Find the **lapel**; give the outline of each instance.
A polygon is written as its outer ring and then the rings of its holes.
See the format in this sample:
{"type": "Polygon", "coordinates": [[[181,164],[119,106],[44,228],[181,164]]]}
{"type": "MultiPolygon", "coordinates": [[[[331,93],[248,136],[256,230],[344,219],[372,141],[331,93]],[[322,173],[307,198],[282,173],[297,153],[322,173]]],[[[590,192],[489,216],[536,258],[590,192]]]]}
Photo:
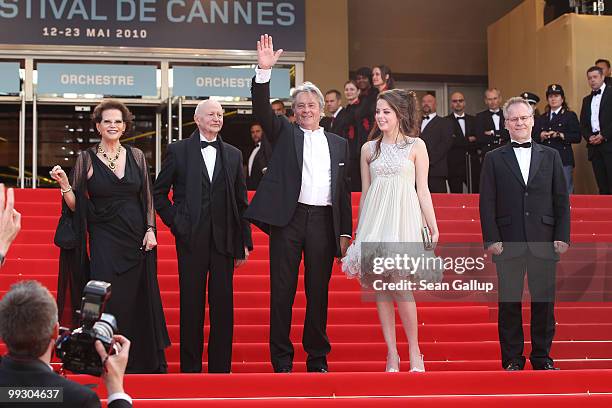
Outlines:
{"type": "Polygon", "coordinates": [[[327,140],[330,157],[330,168],[331,178],[330,182],[332,205],[336,200],[336,190],[335,188],[338,170],[339,164],[338,150],[334,140],[328,132],[324,132],[327,140]]]}
{"type": "MultiPolygon", "coordinates": [[[[514,175],[523,187],[526,186],[517,160],[512,147],[509,143],[500,149],[504,149],[501,152],[504,159],[509,168],[514,175]]],[[[533,166],[533,161],[530,167],[530,173],[533,166]]],[[[534,148],[532,148],[532,161],[533,159],[533,154],[534,148]]]]}
{"type": "Polygon", "coordinates": [[[438,117],[438,114],[431,119],[429,121],[425,126],[423,129],[422,133],[426,132],[431,127],[433,127],[434,122],[437,121],[438,117]]]}
{"type": "Polygon", "coordinates": [[[194,226],[198,225],[201,204],[202,186],[202,182],[203,172],[206,171],[204,162],[201,151],[199,130],[196,130],[189,139],[187,149],[187,163],[186,180],[188,208],[190,211],[190,215],[193,221],[194,226]]]}
{"type": "Polygon", "coordinates": [[[223,168],[224,150],[222,146],[223,143],[219,135],[217,135],[217,139],[219,142],[219,149],[217,149],[214,169],[213,170],[213,175],[211,183],[211,185],[214,185],[222,168],[223,168]],[[222,157],[223,154],[223,159],[222,157]]]}
{"type": "MultiPolygon", "coordinates": [[[[607,98],[608,100],[610,96],[612,91],[610,90],[611,86],[607,83],[606,86],[602,94],[600,102],[599,116],[600,126],[601,127],[603,122],[605,121],[605,118],[603,118],[604,109],[602,109],[604,105],[604,103],[608,103],[607,98]]],[[[592,98],[591,96],[591,100],[592,102],[592,98]]],[[[590,107],[590,102],[589,105],[590,107]]]]}
{"type": "MultiPolygon", "coordinates": [[[[459,135],[464,137],[465,139],[465,134],[462,129],[460,125],[460,120],[456,117],[455,117],[454,113],[451,113],[451,116],[455,123],[455,127],[459,135]]],[[[466,127],[466,134],[468,129],[467,118],[467,114],[464,114],[464,120],[463,118],[465,129],[466,127]]]]}
{"type": "Polygon", "coordinates": [[[536,175],[542,161],[542,147],[538,144],[532,142],[531,156],[529,172],[527,185],[529,185],[532,181],[535,176],[536,175]]]}
{"type": "Polygon", "coordinates": [[[299,171],[301,176],[303,165],[303,158],[304,138],[304,134],[300,127],[296,124],[293,129],[294,133],[294,140],[296,157],[299,171]]]}

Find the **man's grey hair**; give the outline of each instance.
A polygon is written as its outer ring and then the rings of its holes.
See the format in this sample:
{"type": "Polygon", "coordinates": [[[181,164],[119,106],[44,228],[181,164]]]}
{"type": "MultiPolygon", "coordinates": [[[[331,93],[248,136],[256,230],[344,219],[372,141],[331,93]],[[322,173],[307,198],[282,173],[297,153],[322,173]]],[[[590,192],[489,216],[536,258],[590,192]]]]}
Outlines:
{"type": "Polygon", "coordinates": [[[533,108],[526,100],[521,97],[513,97],[509,99],[508,99],[503,106],[503,110],[504,118],[507,119],[509,118],[509,108],[513,106],[514,105],[521,104],[527,107],[529,111],[530,115],[533,115],[533,108]]]}
{"type": "Polygon", "coordinates": [[[314,95],[318,100],[321,112],[323,111],[324,107],[324,97],[322,93],[318,87],[312,83],[307,81],[301,84],[300,86],[296,87],[292,94],[292,107],[295,111],[295,103],[297,96],[301,93],[308,92],[314,95]]]}
{"type": "Polygon", "coordinates": [[[46,287],[35,281],[23,281],[13,285],[0,302],[0,336],[7,346],[10,353],[25,357],[38,358],[47,351],[50,341],[54,334],[54,328],[58,320],[58,310],[54,299],[46,287]]]}

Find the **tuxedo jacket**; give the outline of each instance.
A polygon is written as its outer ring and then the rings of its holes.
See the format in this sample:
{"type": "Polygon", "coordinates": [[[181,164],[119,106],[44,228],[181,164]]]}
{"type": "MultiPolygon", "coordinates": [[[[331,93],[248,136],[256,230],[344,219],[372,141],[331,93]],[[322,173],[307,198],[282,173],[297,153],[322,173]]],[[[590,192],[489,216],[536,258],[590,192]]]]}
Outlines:
{"type": "Polygon", "coordinates": [[[427,148],[429,159],[429,177],[448,177],[448,166],[447,161],[449,151],[453,143],[453,123],[449,119],[436,115],[425,127],[421,133],[421,137],[425,143],[427,148]]]}
{"type": "Polygon", "coordinates": [[[243,217],[244,212],[248,205],[247,192],[243,169],[243,160],[240,150],[222,141],[221,135],[216,136],[219,144],[212,181],[210,181],[201,151],[200,136],[198,129],[188,138],[168,145],[162,168],[154,185],[154,197],[155,207],[163,222],[169,227],[174,236],[185,244],[191,245],[190,238],[200,224],[203,204],[203,183],[207,184],[210,194],[205,200],[210,209],[204,216],[210,216],[215,246],[219,252],[237,259],[244,259],[244,247],[252,248],[250,225],[243,217]],[[167,197],[171,188],[173,193],[172,201],[167,197]],[[219,177],[222,171],[225,177],[219,177]]]}
{"type": "Polygon", "coordinates": [[[270,143],[265,136],[261,140],[261,145],[259,150],[256,154],[254,158],[250,174],[248,174],[248,159],[247,162],[247,188],[250,190],[256,190],[263,176],[263,170],[267,167],[272,155],[272,147],[270,143]]]}
{"type": "MultiPolygon", "coordinates": [[[[52,408],[56,407],[93,408],[99,408],[101,405],[99,398],[93,390],[85,386],[69,380],[55,373],[43,362],[39,360],[17,360],[5,355],[0,362],[0,387],[13,387],[17,386],[22,387],[57,387],[63,389],[63,403],[49,403],[39,404],[42,406],[52,408]]],[[[122,399],[116,400],[109,404],[109,408],[124,408],[133,406],[128,401],[122,399]]],[[[20,403],[12,404],[2,403],[2,407],[24,407],[28,404],[20,403]]]]}
{"type": "MultiPolygon", "coordinates": [[[[275,115],[269,103],[269,83],[256,83],[254,78],[251,87],[253,110],[258,122],[262,124],[265,133],[274,148],[271,160],[245,215],[263,230],[269,232],[269,225],[281,227],[286,226],[292,218],[296,209],[301,188],[303,160],[304,134],[297,124],[292,124],[284,117],[275,115]]],[[[336,253],[340,256],[339,235],[352,235],[352,209],[349,182],[349,148],[346,139],[329,132],[324,132],[328,142],[331,167],[331,195],[334,233],[336,238],[336,253]]]]}
{"type": "Polygon", "coordinates": [[[333,133],[341,136],[346,137],[350,123],[351,119],[350,113],[348,112],[346,108],[342,108],[336,117],[326,117],[322,118],[320,122],[320,126],[324,128],[325,131],[333,133]]]}
{"type": "Polygon", "coordinates": [[[487,135],[484,133],[491,130],[495,130],[495,125],[492,118],[493,114],[489,109],[477,113],[475,122],[477,142],[484,156],[487,152],[507,143],[509,140],[509,133],[507,129],[505,129],[505,120],[502,109],[499,110],[500,121],[499,128],[500,126],[499,134],[499,138],[496,139],[494,136],[487,135]],[[501,143],[498,144],[494,143],[497,139],[501,143]]]}
{"type": "Polygon", "coordinates": [[[605,141],[600,144],[595,146],[588,143],[589,137],[593,135],[593,130],[591,126],[591,109],[592,95],[590,94],[583,98],[580,117],[581,131],[583,138],[587,141],[588,157],[591,160],[595,151],[612,152],[612,85],[606,84],[601,100],[599,113],[600,133],[604,137],[605,141]]]}
{"type": "Polygon", "coordinates": [[[485,248],[496,242],[503,242],[504,249],[501,255],[492,257],[495,262],[525,255],[528,250],[536,257],[552,260],[558,260],[559,256],[554,250],[553,241],[557,240],[569,243],[570,233],[570,218],[569,197],[559,153],[555,149],[534,143],[531,149],[531,159],[527,184],[524,180],[512,146],[508,144],[486,154],[481,174],[480,187],[480,214],[482,234],[485,248]]]}
{"type": "Polygon", "coordinates": [[[555,149],[559,152],[564,166],[575,165],[572,144],[581,142],[580,126],[577,115],[573,112],[562,108],[555,117],[551,121],[550,112],[546,112],[539,117],[534,127],[536,130],[532,136],[533,140],[555,149]],[[564,134],[564,139],[556,137],[543,140],[541,138],[541,131],[556,131],[564,134]]]}

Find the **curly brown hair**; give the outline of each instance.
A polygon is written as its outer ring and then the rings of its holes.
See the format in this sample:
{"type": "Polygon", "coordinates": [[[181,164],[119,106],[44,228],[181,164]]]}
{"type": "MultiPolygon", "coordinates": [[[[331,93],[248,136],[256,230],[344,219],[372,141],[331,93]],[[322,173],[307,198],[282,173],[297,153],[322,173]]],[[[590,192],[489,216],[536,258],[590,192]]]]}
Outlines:
{"type": "Polygon", "coordinates": [[[96,106],[92,114],[92,120],[97,124],[102,123],[102,115],[104,111],[114,109],[121,111],[123,120],[126,126],[125,131],[126,133],[130,131],[133,125],[134,115],[130,111],[125,104],[117,100],[105,100],[96,106]]]}
{"type": "MultiPolygon", "coordinates": [[[[385,100],[397,116],[399,124],[399,130],[398,137],[401,135],[404,139],[405,144],[409,144],[408,137],[419,137],[420,131],[421,113],[417,98],[416,92],[403,89],[391,89],[378,94],[377,100],[385,100]]],[[[383,134],[380,130],[376,121],[374,121],[374,126],[368,137],[368,141],[376,140],[376,148],[370,162],[375,160],[380,154],[380,152],[383,134]]]]}

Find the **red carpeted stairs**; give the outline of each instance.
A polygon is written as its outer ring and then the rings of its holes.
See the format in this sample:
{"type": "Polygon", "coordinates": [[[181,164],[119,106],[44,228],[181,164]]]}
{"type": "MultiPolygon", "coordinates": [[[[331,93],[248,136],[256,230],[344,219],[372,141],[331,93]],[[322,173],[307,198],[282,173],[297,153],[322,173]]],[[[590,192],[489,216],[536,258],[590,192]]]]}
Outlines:
{"type": "MultiPolygon", "coordinates": [[[[159,262],[158,275],[170,336],[174,344],[166,351],[171,375],[131,375],[126,378],[126,390],[136,399],[136,406],[156,407],[239,406],[333,405],[338,406],[389,406],[404,402],[434,407],[449,403],[461,407],[479,403],[485,406],[501,406],[519,404],[587,404],[591,406],[612,406],[612,303],[559,303],[556,309],[558,325],[552,353],[561,372],[535,372],[528,369],[518,373],[506,373],[500,369],[496,322],[496,305],[492,303],[439,302],[418,304],[420,341],[428,372],[423,374],[407,373],[408,361],[402,362],[402,374],[383,374],[386,352],[374,304],[362,301],[358,282],[346,279],[335,265],[329,296],[329,334],[333,349],[329,357],[330,374],[303,374],[305,357],[300,342],[306,302],[301,279],[295,301],[292,337],[296,346],[295,373],[288,375],[271,374],[268,351],[269,285],[267,236],[254,227],[255,248],[247,264],[235,272],[235,332],[232,375],[178,375],[179,344],[178,311],[179,299],[176,257],[172,237],[166,227],[158,220],[159,262]]],[[[59,215],[61,199],[57,190],[18,190],[16,207],[23,215],[23,229],[10,251],[0,274],[0,294],[4,294],[13,282],[24,279],[38,279],[54,293],[57,283],[58,249],[51,243],[59,215]]],[[[481,242],[478,215],[478,197],[474,195],[434,195],[434,204],[441,233],[441,242],[481,242]]],[[[612,242],[612,198],[597,196],[572,196],[572,242],[612,242]]],[[[399,325],[398,336],[400,354],[407,360],[407,343],[399,325]]],[[[73,376],[75,380],[85,383],[99,383],[98,379],[86,376],[73,376]]],[[[357,212],[358,195],[353,196],[355,216],[357,212]]],[[[527,330],[529,319],[526,307],[525,320],[527,330]]],[[[100,384],[99,395],[107,395],[100,384]]],[[[576,262],[581,262],[580,255],[574,255],[576,262]]]]}

